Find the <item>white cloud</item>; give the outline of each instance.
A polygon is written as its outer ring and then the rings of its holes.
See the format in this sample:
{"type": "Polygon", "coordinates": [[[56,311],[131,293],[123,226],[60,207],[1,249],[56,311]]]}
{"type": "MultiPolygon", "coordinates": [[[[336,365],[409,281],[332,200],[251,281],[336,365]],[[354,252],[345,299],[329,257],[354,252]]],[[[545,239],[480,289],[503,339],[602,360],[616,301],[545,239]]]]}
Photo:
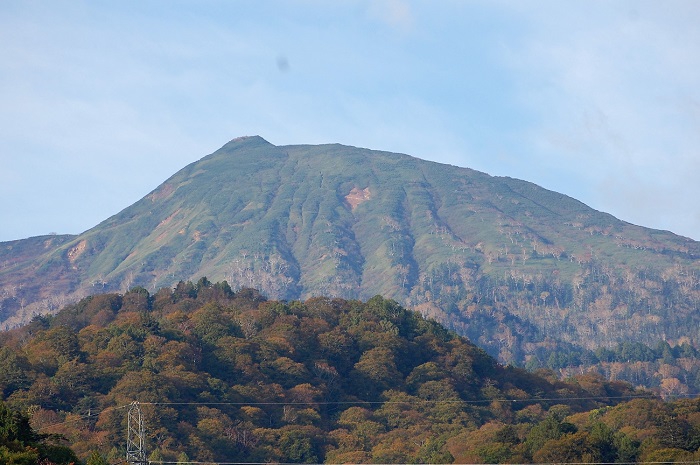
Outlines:
{"type": "MultiPolygon", "coordinates": [[[[697,219],[698,207],[692,199],[700,197],[700,184],[689,178],[686,173],[700,173],[700,140],[696,102],[700,101],[700,90],[695,84],[700,81],[700,33],[691,18],[700,19],[696,2],[675,2],[672,7],[664,3],[582,3],[566,2],[559,7],[518,11],[532,23],[524,43],[512,49],[508,60],[513,70],[523,78],[522,101],[537,115],[528,135],[536,146],[535,154],[545,166],[552,158],[570,163],[572,172],[597,188],[586,201],[625,220],[700,238],[700,223],[697,219]]],[[[566,191],[565,182],[550,187],[566,191]]]]}
{"type": "Polygon", "coordinates": [[[404,33],[409,32],[413,29],[415,20],[410,3],[404,0],[375,0],[369,2],[368,9],[368,14],[370,18],[381,21],[395,30],[404,33]]]}

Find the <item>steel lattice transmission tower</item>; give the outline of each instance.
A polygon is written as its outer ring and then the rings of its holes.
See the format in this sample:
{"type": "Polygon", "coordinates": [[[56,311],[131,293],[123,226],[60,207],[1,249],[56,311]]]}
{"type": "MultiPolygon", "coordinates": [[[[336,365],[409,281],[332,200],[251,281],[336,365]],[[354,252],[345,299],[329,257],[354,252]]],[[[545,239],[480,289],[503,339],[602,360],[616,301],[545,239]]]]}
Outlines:
{"type": "Polygon", "coordinates": [[[145,449],[145,432],[142,414],[139,403],[135,401],[129,407],[127,421],[127,446],[126,459],[129,464],[136,465],[148,465],[145,449]]]}

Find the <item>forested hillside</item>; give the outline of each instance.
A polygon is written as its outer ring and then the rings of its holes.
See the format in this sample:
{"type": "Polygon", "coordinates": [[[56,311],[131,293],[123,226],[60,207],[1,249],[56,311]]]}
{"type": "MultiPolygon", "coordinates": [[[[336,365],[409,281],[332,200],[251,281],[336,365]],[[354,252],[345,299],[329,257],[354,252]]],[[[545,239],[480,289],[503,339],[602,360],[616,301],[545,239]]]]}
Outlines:
{"type": "Polygon", "coordinates": [[[666,398],[700,394],[700,361],[698,350],[686,342],[676,346],[671,346],[663,340],[654,347],[635,342],[625,342],[609,349],[601,347],[594,351],[580,350],[574,347],[555,347],[548,353],[544,350],[538,350],[538,356],[530,359],[525,367],[531,370],[544,367],[554,370],[563,379],[577,373],[594,372],[612,380],[623,380],[638,386],[650,388],[666,398]]]}
{"type": "Polygon", "coordinates": [[[138,287],[124,294],[105,294],[88,297],[52,316],[36,317],[29,325],[0,334],[0,389],[6,405],[30,414],[31,425],[42,434],[61,432],[82,460],[96,451],[113,463],[124,458],[127,407],[136,400],[144,411],[148,453],[151,461],[426,463],[593,461],[609,462],[697,457],[700,405],[698,401],[663,402],[649,393],[593,376],[581,376],[565,382],[501,365],[472,343],[390,300],[375,297],[365,302],[318,297],[301,302],[268,301],[252,288],[233,292],[226,282],[213,284],[204,278],[152,293],[138,287]]]}

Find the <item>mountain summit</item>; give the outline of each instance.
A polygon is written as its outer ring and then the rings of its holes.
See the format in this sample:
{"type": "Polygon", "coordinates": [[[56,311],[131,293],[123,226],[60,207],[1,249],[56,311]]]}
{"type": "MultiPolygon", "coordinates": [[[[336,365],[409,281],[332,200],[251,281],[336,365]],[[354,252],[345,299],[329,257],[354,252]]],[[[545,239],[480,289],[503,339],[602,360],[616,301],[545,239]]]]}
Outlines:
{"type": "Polygon", "coordinates": [[[215,152],[185,167],[141,200],[79,236],[46,236],[0,244],[1,320],[6,327],[26,322],[34,313],[55,311],[62,303],[99,291],[124,291],[137,285],[152,290],[205,276],[212,280],[227,280],[234,288],[255,287],[273,299],[303,299],[317,295],[365,299],[379,293],[436,319],[481,344],[504,361],[523,361],[554,340],[589,348],[629,340],[654,343],[659,340],[700,342],[696,330],[700,321],[700,243],[666,232],[635,226],[595,210],[574,199],[524,181],[426,161],[404,155],[333,144],[276,146],[256,136],[234,139],[215,152]]]}

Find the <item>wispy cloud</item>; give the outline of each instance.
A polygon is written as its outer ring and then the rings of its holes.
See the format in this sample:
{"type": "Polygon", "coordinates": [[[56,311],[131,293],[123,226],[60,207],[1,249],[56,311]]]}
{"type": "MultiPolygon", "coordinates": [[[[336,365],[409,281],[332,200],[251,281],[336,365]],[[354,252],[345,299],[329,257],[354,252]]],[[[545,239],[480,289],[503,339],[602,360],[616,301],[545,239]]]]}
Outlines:
{"type": "Polygon", "coordinates": [[[392,28],[403,33],[410,32],[414,26],[415,21],[411,6],[409,2],[405,0],[378,0],[374,1],[370,1],[367,8],[368,14],[370,18],[381,21],[392,28]]]}
{"type": "Polygon", "coordinates": [[[530,28],[522,46],[512,49],[508,59],[511,67],[523,78],[522,99],[537,117],[527,133],[536,148],[533,155],[544,160],[563,159],[590,185],[597,188],[591,192],[590,202],[597,208],[609,211],[629,221],[673,229],[675,225],[684,224],[682,233],[696,237],[700,236],[700,224],[696,219],[689,221],[697,210],[694,200],[700,196],[700,184],[687,181],[687,172],[700,172],[700,132],[690,128],[698,125],[693,103],[698,101],[700,91],[695,83],[700,82],[700,33],[696,27],[700,11],[696,2],[633,2],[594,2],[585,4],[568,2],[556,7],[517,11],[530,22],[530,28]],[[676,210],[668,207],[675,204],[685,206],[676,210]]]}

